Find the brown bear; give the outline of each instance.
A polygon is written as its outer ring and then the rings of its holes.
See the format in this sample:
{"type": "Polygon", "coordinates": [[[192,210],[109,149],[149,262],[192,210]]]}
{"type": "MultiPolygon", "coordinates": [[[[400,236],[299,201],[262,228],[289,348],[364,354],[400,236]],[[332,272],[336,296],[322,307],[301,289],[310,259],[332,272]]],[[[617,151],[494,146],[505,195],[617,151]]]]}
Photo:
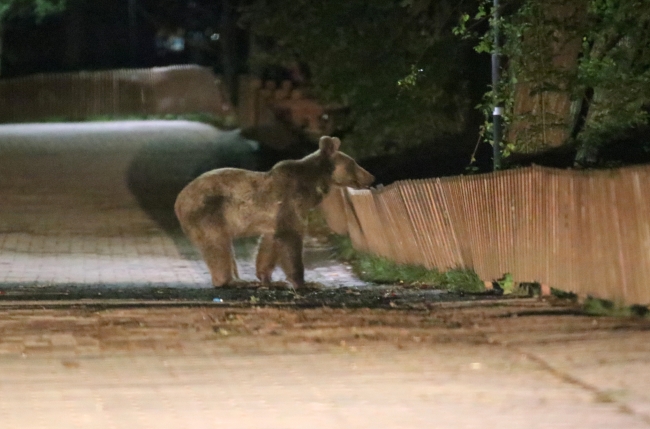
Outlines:
{"type": "Polygon", "coordinates": [[[319,140],[319,150],[301,159],[281,161],[268,172],[257,172],[233,168],[216,169],[203,174],[187,185],[179,194],[175,203],[175,212],[183,230],[190,240],[200,251],[210,271],[213,285],[217,287],[226,285],[238,277],[232,246],[233,238],[242,237],[261,236],[256,261],[256,275],[263,284],[268,284],[276,264],[281,267],[290,283],[296,288],[304,287],[303,238],[307,213],[320,203],[332,185],[362,188],[370,186],[375,177],[361,167],[349,156],[338,150],[341,143],[339,138],[324,136],[319,140]]]}

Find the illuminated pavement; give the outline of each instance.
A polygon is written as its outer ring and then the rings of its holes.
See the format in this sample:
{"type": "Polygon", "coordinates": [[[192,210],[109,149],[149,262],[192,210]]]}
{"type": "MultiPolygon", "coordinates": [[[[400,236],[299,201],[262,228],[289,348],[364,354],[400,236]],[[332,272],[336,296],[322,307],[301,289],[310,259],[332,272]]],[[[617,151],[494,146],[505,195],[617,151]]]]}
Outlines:
{"type": "MultiPolygon", "coordinates": [[[[535,299],[473,302],[439,302],[409,310],[389,305],[381,309],[268,307],[210,302],[152,302],[120,300],[20,301],[5,290],[50,285],[69,285],[73,288],[124,286],[128,289],[153,285],[175,288],[210,288],[208,273],[192,248],[173,226],[169,211],[156,210],[156,201],[170,202],[177,184],[190,177],[223,133],[196,123],[155,121],[122,123],[0,126],[0,295],[0,409],[0,428],[278,428],[506,428],[650,428],[650,326],[647,318],[586,317],[573,310],[535,299]]],[[[343,265],[327,262],[327,249],[311,248],[306,279],[332,286],[361,284],[343,265]]],[[[251,241],[238,245],[241,276],[252,280],[251,241]]]]}
{"type": "MultiPolygon", "coordinates": [[[[170,208],[143,210],[142,204],[156,204],[156,198],[172,201],[179,186],[188,181],[205,160],[213,155],[226,134],[204,124],[183,121],[126,121],[97,123],[0,125],[0,284],[10,285],[93,284],[129,286],[148,285],[171,285],[175,287],[210,287],[209,275],[203,262],[177,229],[164,226],[173,222],[170,208]]],[[[330,286],[363,284],[352,276],[347,268],[323,258],[311,258],[314,262],[307,267],[306,280],[330,286]]],[[[248,241],[237,247],[241,278],[254,281],[253,245],[248,241]]],[[[280,280],[282,276],[278,270],[275,277],[280,280]]]]}
{"type": "Polygon", "coordinates": [[[329,309],[230,308],[207,304],[196,307],[147,306],[136,308],[71,305],[49,308],[47,303],[19,304],[0,301],[0,420],[2,428],[266,428],[270,429],[309,428],[412,428],[601,429],[650,427],[650,362],[649,321],[602,317],[594,318],[569,314],[537,300],[508,301],[496,306],[486,302],[465,308],[456,303],[418,312],[329,309]]]}

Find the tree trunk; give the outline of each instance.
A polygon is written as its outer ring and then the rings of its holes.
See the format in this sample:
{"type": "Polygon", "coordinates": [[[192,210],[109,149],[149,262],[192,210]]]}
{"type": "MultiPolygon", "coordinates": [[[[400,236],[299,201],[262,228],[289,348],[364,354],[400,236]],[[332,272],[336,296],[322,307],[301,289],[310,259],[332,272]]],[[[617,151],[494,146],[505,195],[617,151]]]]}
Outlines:
{"type": "MultiPolygon", "coordinates": [[[[528,55],[536,50],[535,44],[551,43],[552,51],[551,57],[540,61],[539,67],[546,67],[553,78],[554,89],[538,89],[542,82],[525,82],[523,78],[515,85],[513,110],[512,115],[514,119],[509,128],[507,140],[515,145],[517,152],[536,152],[564,145],[569,139],[573,127],[572,103],[568,76],[575,74],[578,67],[578,61],[582,46],[582,39],[569,31],[557,28],[556,39],[550,41],[542,40],[546,35],[538,36],[531,28],[523,37],[523,54],[521,58],[512,58],[511,61],[537,61],[534,56],[528,55]]],[[[561,0],[550,1],[544,11],[544,23],[557,21],[564,17],[577,23],[582,22],[586,16],[586,7],[584,3],[561,0]]]]}

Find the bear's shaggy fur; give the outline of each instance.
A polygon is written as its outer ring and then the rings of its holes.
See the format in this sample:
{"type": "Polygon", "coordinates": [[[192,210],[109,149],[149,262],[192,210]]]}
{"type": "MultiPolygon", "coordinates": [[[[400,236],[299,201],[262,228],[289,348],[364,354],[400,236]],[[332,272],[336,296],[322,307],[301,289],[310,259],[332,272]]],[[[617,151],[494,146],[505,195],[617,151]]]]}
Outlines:
{"type": "Polygon", "coordinates": [[[340,142],[338,138],[323,136],[319,142],[319,150],[299,160],[289,160],[280,162],[267,172],[256,172],[232,168],[223,168],[204,173],[186,186],[177,197],[175,204],[175,212],[184,232],[201,253],[210,271],[213,285],[217,287],[226,285],[238,276],[232,248],[232,239],[239,237],[261,236],[256,263],[256,275],[263,284],[271,282],[271,274],[278,263],[283,270],[289,282],[296,288],[304,287],[304,269],[302,251],[305,220],[308,212],[319,204],[332,185],[360,188],[369,187],[375,177],[362,168],[349,156],[339,151],[340,142]]]}

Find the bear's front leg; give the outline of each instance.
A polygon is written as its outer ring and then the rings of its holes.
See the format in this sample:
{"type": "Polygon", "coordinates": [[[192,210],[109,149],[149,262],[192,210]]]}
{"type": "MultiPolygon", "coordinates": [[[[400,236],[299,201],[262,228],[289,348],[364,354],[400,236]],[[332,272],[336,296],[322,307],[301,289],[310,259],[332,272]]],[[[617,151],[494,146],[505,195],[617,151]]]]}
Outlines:
{"type": "Polygon", "coordinates": [[[272,274],[277,262],[278,252],[273,234],[266,234],[261,236],[258,247],[258,251],[256,259],[256,275],[262,284],[263,285],[268,286],[272,279],[272,274]]]}
{"type": "Polygon", "coordinates": [[[305,284],[304,279],[303,246],[303,237],[299,232],[291,230],[285,230],[276,232],[275,241],[280,266],[284,272],[288,280],[296,289],[303,288],[305,284]]]}

